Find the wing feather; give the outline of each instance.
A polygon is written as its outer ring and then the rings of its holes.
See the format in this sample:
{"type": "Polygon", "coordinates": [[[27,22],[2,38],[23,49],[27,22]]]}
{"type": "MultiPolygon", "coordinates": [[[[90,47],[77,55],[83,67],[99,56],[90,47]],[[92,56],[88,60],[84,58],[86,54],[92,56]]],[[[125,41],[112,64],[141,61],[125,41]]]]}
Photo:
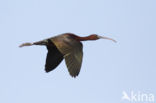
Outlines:
{"type": "Polygon", "coordinates": [[[64,56],[66,64],[66,65],[71,76],[74,77],[78,76],[79,73],[81,68],[83,55],[83,46],[81,42],[74,39],[68,35],[61,35],[59,36],[55,37],[57,38],[52,38],[52,40],[58,49],[64,56]]]}
{"type": "Polygon", "coordinates": [[[54,42],[51,42],[50,40],[48,41],[49,45],[47,45],[48,52],[47,55],[45,67],[45,71],[48,72],[52,71],[54,69],[60,64],[63,59],[63,55],[62,54],[56,47],[53,43],[54,42]]]}
{"type": "Polygon", "coordinates": [[[73,47],[73,48],[70,53],[64,56],[67,67],[69,72],[72,77],[74,77],[78,76],[79,73],[81,68],[83,55],[82,49],[82,45],[80,45],[73,47]]]}

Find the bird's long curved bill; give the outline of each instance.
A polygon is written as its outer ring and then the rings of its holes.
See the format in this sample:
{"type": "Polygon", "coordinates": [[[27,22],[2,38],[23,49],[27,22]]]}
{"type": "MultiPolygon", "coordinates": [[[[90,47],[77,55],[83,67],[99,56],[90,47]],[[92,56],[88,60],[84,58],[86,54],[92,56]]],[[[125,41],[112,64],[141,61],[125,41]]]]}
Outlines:
{"type": "Polygon", "coordinates": [[[104,39],[110,40],[116,43],[117,41],[111,38],[103,36],[99,36],[99,38],[104,39]]]}

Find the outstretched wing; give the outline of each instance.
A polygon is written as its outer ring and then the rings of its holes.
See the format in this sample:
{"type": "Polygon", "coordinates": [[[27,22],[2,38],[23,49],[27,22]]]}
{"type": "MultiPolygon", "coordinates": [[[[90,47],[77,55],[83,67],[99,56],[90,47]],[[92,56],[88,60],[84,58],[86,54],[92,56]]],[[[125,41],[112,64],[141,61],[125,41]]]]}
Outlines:
{"type": "Polygon", "coordinates": [[[67,34],[63,34],[59,36],[52,38],[51,39],[58,49],[63,55],[65,59],[66,64],[69,72],[72,77],[74,77],[78,76],[79,73],[81,68],[83,55],[83,50],[82,52],[83,46],[81,42],[76,40],[69,35],[71,33],[65,33],[67,34]]]}
{"type": "Polygon", "coordinates": [[[49,72],[56,68],[61,62],[63,60],[63,56],[61,52],[57,49],[54,43],[50,40],[48,40],[48,44],[47,47],[48,51],[46,60],[45,69],[46,72],[49,72]]]}
{"type": "Polygon", "coordinates": [[[79,73],[81,68],[82,63],[82,59],[83,55],[82,49],[80,46],[78,50],[77,46],[76,48],[74,48],[72,52],[68,54],[67,54],[64,56],[67,67],[69,72],[72,77],[74,77],[78,76],[79,73]]]}
{"type": "Polygon", "coordinates": [[[53,38],[52,39],[53,42],[61,53],[64,55],[65,61],[69,72],[72,77],[74,77],[78,76],[79,73],[81,68],[82,60],[83,56],[83,52],[82,50],[83,46],[81,42],[74,39],[71,36],[67,35],[60,35],[59,37],[53,38]]]}

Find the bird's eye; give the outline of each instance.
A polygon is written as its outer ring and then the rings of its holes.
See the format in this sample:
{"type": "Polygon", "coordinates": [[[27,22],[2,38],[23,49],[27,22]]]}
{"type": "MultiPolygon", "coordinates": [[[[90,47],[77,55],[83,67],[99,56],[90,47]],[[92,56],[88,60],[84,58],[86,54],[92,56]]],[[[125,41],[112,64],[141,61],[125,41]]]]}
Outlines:
{"type": "Polygon", "coordinates": [[[95,34],[94,36],[97,37],[99,36],[95,34]]]}

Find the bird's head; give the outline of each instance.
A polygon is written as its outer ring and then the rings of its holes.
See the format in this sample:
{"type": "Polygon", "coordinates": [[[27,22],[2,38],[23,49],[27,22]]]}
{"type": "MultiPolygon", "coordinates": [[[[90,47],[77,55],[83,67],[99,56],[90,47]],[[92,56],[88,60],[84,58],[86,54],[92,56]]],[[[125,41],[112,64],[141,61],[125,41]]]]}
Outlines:
{"type": "Polygon", "coordinates": [[[100,36],[96,34],[92,34],[89,36],[90,40],[92,40],[105,39],[110,40],[114,42],[118,42],[117,41],[111,38],[103,36],[100,36]]]}

